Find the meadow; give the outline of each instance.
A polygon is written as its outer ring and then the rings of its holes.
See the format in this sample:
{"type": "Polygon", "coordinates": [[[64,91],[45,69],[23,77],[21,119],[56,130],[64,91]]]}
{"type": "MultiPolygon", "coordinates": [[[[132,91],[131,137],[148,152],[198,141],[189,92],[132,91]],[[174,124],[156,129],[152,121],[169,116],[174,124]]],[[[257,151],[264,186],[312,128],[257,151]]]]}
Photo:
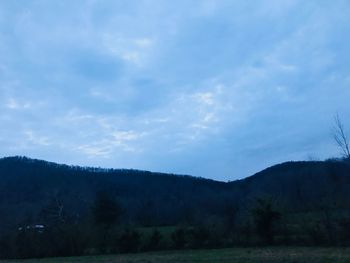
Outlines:
{"type": "Polygon", "coordinates": [[[170,251],[132,254],[111,255],[93,256],[56,258],[37,259],[23,260],[0,260],[1,263],[14,263],[18,262],[31,263],[37,262],[46,263],[55,263],[60,262],[73,263],[88,262],[107,263],[111,262],[118,263],[153,263],[157,262],[168,263],[191,263],[195,262],[202,263],[215,263],[242,262],[252,263],[271,262],[300,263],[307,262],[320,263],[331,262],[335,263],[350,262],[350,248],[327,248],[305,247],[267,247],[263,248],[236,248],[224,249],[202,250],[170,251]]]}

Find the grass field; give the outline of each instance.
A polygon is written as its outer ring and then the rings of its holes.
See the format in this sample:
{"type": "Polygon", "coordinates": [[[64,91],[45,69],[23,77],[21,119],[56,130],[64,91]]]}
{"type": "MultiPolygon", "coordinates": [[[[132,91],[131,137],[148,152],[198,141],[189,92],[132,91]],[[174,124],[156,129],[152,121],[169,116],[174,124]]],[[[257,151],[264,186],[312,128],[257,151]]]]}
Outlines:
{"type": "Polygon", "coordinates": [[[3,263],[13,263],[17,262],[34,263],[34,262],[47,263],[65,262],[70,263],[90,262],[107,263],[111,262],[120,263],[152,263],[156,262],[173,263],[180,263],[205,262],[210,263],[247,262],[251,263],[270,262],[282,262],[291,263],[310,262],[314,263],[323,262],[350,262],[350,248],[306,248],[284,247],[273,247],[271,248],[238,248],[228,249],[206,250],[195,250],[162,252],[133,254],[94,256],[61,258],[22,260],[0,260],[3,263]]]}

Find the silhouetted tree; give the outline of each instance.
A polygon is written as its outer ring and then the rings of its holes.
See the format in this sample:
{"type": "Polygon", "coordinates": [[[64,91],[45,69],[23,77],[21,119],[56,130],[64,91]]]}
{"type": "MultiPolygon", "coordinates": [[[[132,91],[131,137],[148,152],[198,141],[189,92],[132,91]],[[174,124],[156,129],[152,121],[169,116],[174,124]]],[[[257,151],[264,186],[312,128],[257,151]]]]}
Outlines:
{"type": "Polygon", "coordinates": [[[134,230],[126,229],[122,234],[119,240],[119,246],[120,252],[125,253],[137,252],[139,250],[140,244],[140,234],[138,231],[134,230]]]}
{"type": "Polygon", "coordinates": [[[95,234],[94,238],[97,242],[96,246],[101,253],[109,253],[109,249],[111,248],[112,239],[112,226],[117,223],[120,218],[122,209],[119,203],[108,194],[104,192],[99,191],[96,195],[96,200],[95,198],[94,204],[92,208],[92,213],[94,221],[97,226],[98,230],[95,234]]]}
{"type": "Polygon", "coordinates": [[[197,248],[201,248],[206,247],[209,245],[210,239],[211,238],[209,229],[204,226],[198,226],[200,227],[196,227],[190,231],[191,236],[192,238],[191,247],[197,248]]]}
{"type": "Polygon", "coordinates": [[[58,196],[57,194],[53,196],[50,199],[49,203],[45,206],[44,207],[39,214],[40,219],[42,219],[46,225],[56,225],[60,224],[65,223],[66,219],[66,213],[65,215],[64,205],[62,201],[58,196]]]}
{"type": "Polygon", "coordinates": [[[263,240],[269,244],[272,244],[274,240],[274,231],[273,226],[276,220],[280,218],[280,213],[274,209],[271,201],[267,199],[257,199],[256,205],[253,210],[253,216],[256,229],[257,233],[263,240]]]}
{"type": "Polygon", "coordinates": [[[155,228],[152,232],[152,233],[149,238],[148,243],[146,245],[146,250],[155,250],[159,248],[162,237],[161,233],[156,229],[155,228]]]}
{"type": "Polygon", "coordinates": [[[186,232],[183,228],[179,228],[172,233],[171,237],[173,242],[176,249],[180,249],[184,248],[186,241],[186,232]]]}
{"type": "Polygon", "coordinates": [[[97,225],[101,225],[109,227],[110,226],[116,223],[117,223],[120,218],[122,211],[121,206],[117,201],[112,198],[106,193],[102,192],[98,192],[96,196],[95,202],[93,206],[93,212],[94,220],[97,225]]]}
{"type": "Polygon", "coordinates": [[[347,135],[346,134],[344,126],[339,116],[339,114],[336,114],[334,118],[334,127],[333,136],[336,143],[339,147],[343,153],[344,157],[348,160],[350,160],[350,154],[349,139],[347,135]]]}

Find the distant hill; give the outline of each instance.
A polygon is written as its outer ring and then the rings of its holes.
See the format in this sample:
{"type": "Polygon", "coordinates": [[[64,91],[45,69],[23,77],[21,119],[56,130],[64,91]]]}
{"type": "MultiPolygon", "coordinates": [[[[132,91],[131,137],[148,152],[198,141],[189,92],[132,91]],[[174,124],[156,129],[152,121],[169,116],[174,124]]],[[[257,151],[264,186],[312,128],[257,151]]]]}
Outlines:
{"type": "Polygon", "coordinates": [[[323,209],[324,206],[335,206],[339,208],[344,207],[350,207],[350,166],[349,162],[341,161],[307,161],[303,162],[287,162],[270,167],[254,175],[241,180],[228,183],[237,191],[248,200],[253,200],[259,197],[272,197],[280,206],[289,211],[303,211],[323,209]]]}
{"type": "Polygon", "coordinates": [[[288,162],[271,167],[245,179],[226,183],[195,177],[125,169],[107,169],[70,166],[22,157],[9,157],[0,159],[0,232],[10,231],[22,225],[33,223],[41,223],[45,220],[42,216],[43,212],[54,202],[60,202],[69,221],[76,222],[88,220],[97,192],[103,192],[107,193],[119,202],[123,208],[123,222],[147,226],[152,225],[178,225],[183,223],[195,224],[210,217],[229,217],[231,208],[248,210],[257,198],[271,198],[281,209],[291,212],[320,210],[325,206],[335,206],[340,209],[350,207],[350,165],[344,162],[288,162]]]}
{"type": "Polygon", "coordinates": [[[123,221],[135,222],[145,225],[173,225],[180,222],[194,220],[194,216],[217,212],[226,203],[222,200],[232,199],[228,184],[211,180],[186,176],[125,169],[108,169],[70,166],[22,157],[9,157],[0,159],[0,212],[1,216],[0,229],[10,229],[30,221],[40,222],[40,212],[51,203],[57,200],[64,205],[65,212],[74,220],[78,220],[88,217],[97,192],[105,192],[119,201],[124,209],[123,221]]]}

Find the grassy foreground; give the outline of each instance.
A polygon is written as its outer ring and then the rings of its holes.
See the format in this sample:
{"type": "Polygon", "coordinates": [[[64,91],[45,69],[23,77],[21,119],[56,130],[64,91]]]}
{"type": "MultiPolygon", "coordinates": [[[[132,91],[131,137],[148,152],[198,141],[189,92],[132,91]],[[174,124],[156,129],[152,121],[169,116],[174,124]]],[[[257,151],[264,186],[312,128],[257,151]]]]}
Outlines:
{"type": "Polygon", "coordinates": [[[123,263],[152,263],[156,262],[173,263],[211,262],[209,263],[244,262],[254,263],[267,262],[283,262],[290,263],[311,262],[315,263],[322,262],[350,262],[350,248],[322,248],[284,247],[273,247],[269,248],[236,248],[228,249],[206,250],[167,251],[167,252],[142,253],[136,254],[112,255],[77,257],[60,258],[25,260],[0,260],[3,263],[12,263],[19,262],[32,263],[36,262],[47,263],[65,262],[70,263],[87,262],[110,263],[108,262],[123,263]]]}

